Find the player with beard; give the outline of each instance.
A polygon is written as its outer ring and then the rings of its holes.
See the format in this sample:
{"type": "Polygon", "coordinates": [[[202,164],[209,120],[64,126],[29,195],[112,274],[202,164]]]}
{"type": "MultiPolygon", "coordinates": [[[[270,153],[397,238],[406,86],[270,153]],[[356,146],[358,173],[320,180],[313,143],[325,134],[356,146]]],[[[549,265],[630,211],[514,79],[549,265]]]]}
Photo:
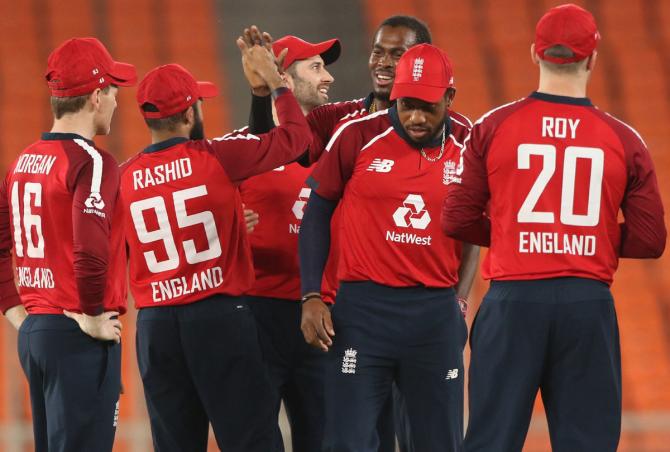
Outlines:
{"type": "Polygon", "coordinates": [[[220,450],[268,452],[274,440],[275,415],[270,386],[262,357],[253,316],[242,295],[252,286],[254,275],[238,186],[242,180],[298,159],[308,145],[308,128],[300,108],[278,73],[272,53],[259,46],[247,50],[248,64],[272,91],[281,125],[266,135],[247,134],[204,140],[201,99],[216,96],[217,88],[209,82],[197,82],[187,70],[176,64],[161,66],[149,72],[138,86],[137,101],[151,134],[152,144],[121,167],[121,201],[126,214],[125,228],[129,251],[130,288],[139,311],[137,321],[137,356],[151,422],[154,449],[158,451],[206,451],[210,421],[220,450]]]}
{"type": "MultiPolygon", "coordinates": [[[[319,160],[328,141],[336,129],[348,120],[391,107],[390,93],[395,79],[395,69],[401,55],[414,45],[431,42],[432,38],[429,29],[422,21],[410,16],[391,16],[383,21],[375,32],[368,64],[373,90],[367,97],[351,101],[330,103],[313,109],[307,116],[313,135],[309,154],[299,162],[307,167],[319,160]]],[[[395,430],[401,450],[407,452],[412,450],[409,429],[402,398],[394,389],[394,404],[389,403],[382,413],[379,423],[379,430],[381,441],[380,452],[396,450],[392,417],[395,417],[395,430]]],[[[333,229],[331,237],[331,250],[324,276],[322,289],[323,301],[330,306],[335,298],[337,283],[336,273],[337,269],[338,242],[337,223],[339,216],[337,210],[333,217],[333,229]]],[[[254,93],[251,112],[250,127],[252,131],[262,132],[270,129],[273,125],[269,99],[261,84],[252,84],[254,93]]],[[[465,247],[463,257],[464,265],[457,289],[457,298],[464,311],[467,307],[467,298],[473,282],[479,255],[477,247],[465,247]]],[[[302,318],[302,327],[306,337],[313,337],[316,325],[322,325],[327,312],[323,304],[313,300],[303,305],[302,318]]],[[[471,126],[469,119],[455,111],[449,110],[453,134],[459,142],[463,142],[471,126]]],[[[255,31],[251,39],[258,43],[262,43],[261,34],[255,31]]],[[[304,198],[299,198],[295,201],[303,204],[304,198]]],[[[264,40],[271,40],[270,36],[266,34],[264,40]]]]}
{"type": "MultiPolygon", "coordinates": [[[[277,417],[283,400],[291,430],[292,451],[297,452],[310,452],[320,450],[323,436],[323,378],[325,355],[306,344],[300,331],[301,310],[300,299],[300,278],[298,264],[298,234],[305,204],[310,193],[305,183],[310,171],[297,163],[291,163],[249,179],[240,185],[242,200],[246,207],[258,213],[261,220],[249,236],[253,257],[256,280],[248,295],[247,300],[257,322],[262,350],[276,398],[273,403],[277,417]]],[[[304,114],[328,101],[327,91],[334,80],[325,67],[336,61],[340,53],[340,42],[336,39],[314,44],[293,36],[285,36],[272,44],[275,55],[287,50],[282,66],[284,79],[296,98],[304,114]]],[[[275,450],[283,451],[282,435],[277,427],[275,450]]],[[[251,46],[251,33],[246,33],[247,44],[251,46]]],[[[281,124],[273,110],[273,122],[281,124]]]]}
{"type": "Polygon", "coordinates": [[[412,432],[412,444],[417,451],[462,450],[463,407],[463,347],[468,333],[454,290],[462,273],[473,264],[463,260],[461,243],[444,239],[439,230],[438,213],[452,173],[456,166],[462,145],[453,134],[449,108],[454,96],[452,67],[445,53],[430,44],[422,44],[408,49],[397,63],[398,71],[390,99],[399,99],[396,106],[345,122],[334,134],[308,182],[312,189],[300,232],[300,262],[303,297],[303,331],[308,342],[329,353],[326,375],[326,418],[323,451],[376,451],[380,444],[375,425],[395,381],[405,398],[412,432]],[[340,283],[331,316],[321,297],[321,281],[330,246],[331,218],[339,201],[340,254],[337,276],[340,283]],[[306,309],[314,313],[305,328],[306,309]]]}

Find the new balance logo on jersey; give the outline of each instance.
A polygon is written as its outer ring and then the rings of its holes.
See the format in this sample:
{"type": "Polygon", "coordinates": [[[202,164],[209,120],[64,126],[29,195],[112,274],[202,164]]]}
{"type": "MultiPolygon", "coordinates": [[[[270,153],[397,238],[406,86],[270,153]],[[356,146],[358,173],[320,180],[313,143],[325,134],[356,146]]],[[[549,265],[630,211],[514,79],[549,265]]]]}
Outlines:
{"type": "Polygon", "coordinates": [[[100,210],[106,206],[100,194],[96,192],[92,192],[89,196],[85,201],[85,209],[83,209],[83,213],[91,213],[103,218],[105,218],[106,214],[100,210]]]}
{"type": "Polygon", "coordinates": [[[417,58],[414,60],[413,71],[413,81],[417,82],[418,81],[419,81],[422,76],[423,72],[424,59],[422,58],[417,58]]]}
{"type": "Polygon", "coordinates": [[[373,171],[381,173],[389,173],[391,170],[395,162],[389,159],[385,159],[375,158],[372,162],[367,169],[367,171],[373,171]]]}
{"type": "Polygon", "coordinates": [[[392,216],[397,227],[410,227],[422,230],[426,229],[431,220],[429,213],[425,208],[425,204],[421,195],[413,194],[409,194],[403,202],[403,206],[398,208],[392,216]]]}
{"type": "Polygon", "coordinates": [[[458,368],[456,368],[448,371],[446,376],[445,379],[446,380],[450,380],[458,378],[459,371],[458,368]]]}
{"type": "MultiPolygon", "coordinates": [[[[303,187],[300,192],[298,198],[293,205],[291,210],[293,214],[297,220],[301,221],[304,215],[304,210],[308,200],[311,193],[311,189],[309,188],[303,187]]],[[[293,224],[289,224],[289,233],[298,234],[300,230],[300,224],[295,224],[291,223],[293,224]]]]}
{"type": "Polygon", "coordinates": [[[347,374],[355,374],[356,372],[357,355],[357,351],[353,349],[349,348],[345,352],[342,363],[342,373],[347,374]]]}

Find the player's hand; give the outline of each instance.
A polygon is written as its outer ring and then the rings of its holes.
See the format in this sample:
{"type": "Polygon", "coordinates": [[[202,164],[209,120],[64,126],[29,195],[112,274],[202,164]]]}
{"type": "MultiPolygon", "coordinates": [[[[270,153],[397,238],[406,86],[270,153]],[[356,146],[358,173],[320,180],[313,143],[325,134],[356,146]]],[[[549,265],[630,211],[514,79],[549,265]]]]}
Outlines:
{"type": "Polygon", "coordinates": [[[121,333],[122,325],[118,317],[119,313],[112,311],[105,312],[96,316],[90,316],[83,313],[77,313],[64,310],[64,315],[76,321],[83,332],[96,339],[106,341],[113,341],[120,344],[121,338],[121,333]]]}
{"type": "Polygon", "coordinates": [[[243,208],[244,218],[247,233],[250,233],[254,231],[255,227],[259,222],[259,214],[250,209],[243,208]]]}
{"type": "Polygon", "coordinates": [[[28,314],[23,305],[19,304],[8,309],[5,313],[6,317],[16,330],[18,330],[25,319],[27,318],[28,314]]]}
{"type": "MultiPolygon", "coordinates": [[[[270,90],[265,81],[250,65],[247,51],[256,45],[264,47],[268,52],[272,53],[272,45],[273,39],[269,33],[260,31],[255,25],[249,28],[245,28],[241,36],[239,36],[236,42],[241,53],[243,69],[245,75],[252,89],[252,93],[257,96],[266,96],[270,94],[270,90]]],[[[283,58],[281,62],[274,61],[280,69],[283,58]]]]}
{"type": "Polygon", "coordinates": [[[244,34],[237,39],[237,45],[241,52],[244,72],[251,87],[255,94],[260,95],[260,90],[264,90],[264,86],[268,91],[264,91],[265,95],[275,89],[286,85],[282,79],[279,72],[278,66],[285,58],[288,49],[284,49],[280,55],[276,58],[271,49],[271,44],[265,42],[266,39],[271,40],[271,36],[266,33],[261,33],[254,25],[249,29],[245,29],[244,34]]]}
{"type": "Polygon", "coordinates": [[[311,298],[302,304],[301,330],[307,343],[326,352],[332,344],[332,338],[335,334],[332,322],[330,311],[325,303],[319,298],[311,298]]]}

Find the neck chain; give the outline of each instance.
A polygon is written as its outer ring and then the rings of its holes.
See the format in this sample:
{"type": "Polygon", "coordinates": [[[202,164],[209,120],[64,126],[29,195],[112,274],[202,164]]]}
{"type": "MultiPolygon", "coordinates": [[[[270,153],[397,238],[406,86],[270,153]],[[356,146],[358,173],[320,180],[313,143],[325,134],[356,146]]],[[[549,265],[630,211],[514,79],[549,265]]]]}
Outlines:
{"type": "Polygon", "coordinates": [[[445,143],[446,130],[446,126],[444,126],[442,131],[441,146],[439,154],[435,157],[432,158],[428,157],[424,150],[423,146],[420,151],[421,155],[428,161],[431,162],[435,162],[441,159],[444,153],[445,143]]]}
{"type": "Polygon", "coordinates": [[[370,106],[368,110],[368,113],[375,113],[377,110],[376,105],[373,98],[370,106]]]}

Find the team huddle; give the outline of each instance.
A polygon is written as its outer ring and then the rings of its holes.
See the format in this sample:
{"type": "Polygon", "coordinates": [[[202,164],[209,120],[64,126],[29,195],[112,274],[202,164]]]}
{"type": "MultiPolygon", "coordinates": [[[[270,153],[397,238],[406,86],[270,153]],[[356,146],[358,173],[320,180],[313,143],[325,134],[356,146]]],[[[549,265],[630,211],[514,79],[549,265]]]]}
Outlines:
{"type": "Polygon", "coordinates": [[[166,64],[149,71],[138,84],[136,100],[152,141],[121,166],[92,139],[109,133],[118,90],[138,83],[135,66],[114,60],[96,38],[71,38],[50,53],[46,75],[54,120],[52,129],[18,155],[0,186],[0,308],[18,332],[18,354],[29,384],[36,451],[112,451],[121,390],[121,331],[129,290],[138,310],[136,348],[155,451],[206,451],[210,425],[221,451],[268,452],[285,450],[277,419],[282,402],[287,410],[293,452],[394,452],[407,452],[522,451],[537,391],[542,392],[553,451],[616,451],[621,431],[621,367],[616,313],[610,289],[619,258],[658,258],[667,240],[662,206],[651,156],[637,131],[594,106],[586,95],[600,37],[592,14],[570,3],[551,9],[538,21],[530,58],[539,68],[539,86],[529,96],[491,110],[473,124],[455,110],[456,80],[448,53],[433,45],[426,24],[410,16],[390,16],[376,29],[369,61],[372,91],[362,99],[329,103],[328,92],[334,79],[326,67],[337,62],[342,50],[337,38],[314,44],[290,35],[277,40],[253,26],[236,41],[252,94],[249,126],[211,139],[204,138],[203,101],[219,93],[214,83],[199,81],[180,64],[166,64]],[[465,320],[469,293],[478,269],[480,246],[488,248],[480,271],[491,283],[469,332],[465,320]],[[469,370],[469,419],[464,433],[464,348],[469,335],[472,352],[469,370]]]}

